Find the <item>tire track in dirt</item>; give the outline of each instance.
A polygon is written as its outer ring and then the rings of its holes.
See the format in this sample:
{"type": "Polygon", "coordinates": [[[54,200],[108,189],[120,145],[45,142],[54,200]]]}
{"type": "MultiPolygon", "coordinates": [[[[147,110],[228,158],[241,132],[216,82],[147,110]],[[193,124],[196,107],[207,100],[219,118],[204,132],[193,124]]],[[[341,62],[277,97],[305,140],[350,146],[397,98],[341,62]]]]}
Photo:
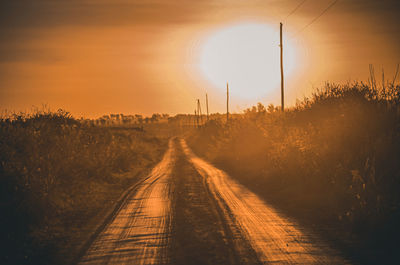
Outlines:
{"type": "Polygon", "coordinates": [[[176,155],[175,149],[172,139],[169,143],[169,147],[162,160],[152,171],[149,176],[138,186],[136,191],[129,195],[113,219],[98,236],[81,260],[79,264],[168,264],[170,259],[168,249],[171,233],[171,225],[172,219],[171,202],[172,190],[170,178],[176,155]]]}
{"type": "Polygon", "coordinates": [[[244,236],[258,255],[259,260],[265,264],[275,263],[280,264],[350,264],[321,240],[311,233],[306,231],[293,222],[289,220],[272,207],[268,205],[255,194],[231,178],[225,173],[203,160],[199,158],[190,150],[185,141],[181,138],[181,145],[187,158],[193,165],[205,181],[212,195],[218,203],[220,208],[224,213],[225,220],[228,224],[233,232],[234,242],[240,242],[244,236]]]}
{"type": "Polygon", "coordinates": [[[222,213],[215,200],[211,195],[208,187],[196,170],[186,158],[182,150],[178,150],[177,160],[173,175],[173,179],[176,193],[173,201],[175,215],[174,220],[172,241],[170,247],[172,255],[171,264],[179,265],[194,264],[192,265],[223,264],[260,264],[251,246],[244,239],[240,241],[242,252],[238,252],[237,242],[234,242],[231,227],[227,226],[223,217],[222,213]]]}

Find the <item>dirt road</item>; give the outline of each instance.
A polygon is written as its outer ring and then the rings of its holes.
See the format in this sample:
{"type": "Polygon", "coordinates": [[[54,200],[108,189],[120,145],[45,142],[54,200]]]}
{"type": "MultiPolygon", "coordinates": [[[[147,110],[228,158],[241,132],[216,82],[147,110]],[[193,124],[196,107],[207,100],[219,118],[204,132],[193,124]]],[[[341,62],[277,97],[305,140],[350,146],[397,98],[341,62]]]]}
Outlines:
{"type": "Polygon", "coordinates": [[[311,233],[304,230],[274,209],[249,190],[235,181],[225,173],[193,154],[183,139],[175,139],[170,141],[168,150],[163,159],[150,174],[127,199],[113,219],[98,236],[79,264],[270,264],[349,264],[346,260],[311,233]]]}
{"type": "Polygon", "coordinates": [[[150,174],[143,182],[139,184],[135,193],[130,195],[123,204],[115,217],[98,236],[82,259],[80,264],[169,264],[168,258],[167,247],[170,236],[172,215],[170,198],[172,193],[171,186],[169,185],[172,168],[174,163],[175,149],[172,141],[170,141],[168,149],[161,162],[154,168],[150,174]]]}
{"type": "Polygon", "coordinates": [[[231,178],[225,173],[195,155],[188,147],[182,138],[181,145],[185,154],[200,174],[205,180],[213,196],[224,213],[224,218],[233,231],[238,228],[242,236],[243,234],[256,252],[259,259],[262,263],[268,264],[272,263],[281,264],[347,264],[347,262],[331,249],[314,236],[301,230],[301,228],[281,215],[274,209],[268,205],[255,194],[231,178]]]}

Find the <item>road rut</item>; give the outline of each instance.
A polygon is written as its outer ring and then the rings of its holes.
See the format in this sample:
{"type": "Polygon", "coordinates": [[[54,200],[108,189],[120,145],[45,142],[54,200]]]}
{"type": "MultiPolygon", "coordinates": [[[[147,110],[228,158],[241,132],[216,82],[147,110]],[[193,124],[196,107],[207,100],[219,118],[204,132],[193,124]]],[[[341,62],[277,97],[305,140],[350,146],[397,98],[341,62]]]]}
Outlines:
{"type": "Polygon", "coordinates": [[[278,264],[348,264],[349,262],[344,259],[315,236],[302,230],[299,226],[286,218],[272,207],[267,204],[255,194],[231,178],[224,172],[196,156],[189,148],[182,138],[181,145],[187,157],[205,180],[212,194],[225,214],[225,219],[232,228],[233,232],[238,227],[241,232],[249,242],[256,252],[259,259],[262,263],[269,264],[273,263],[278,264]]]}
{"type": "Polygon", "coordinates": [[[170,264],[185,264],[189,263],[202,264],[347,264],[350,263],[321,240],[284,216],[253,193],[223,172],[194,154],[183,139],[179,140],[175,138],[169,141],[169,147],[162,160],[125,200],[113,218],[95,240],[81,260],[79,264],[170,264]]]}
{"type": "Polygon", "coordinates": [[[99,235],[93,243],[79,264],[169,264],[168,247],[168,243],[170,239],[172,214],[171,209],[171,200],[172,188],[170,184],[170,178],[175,156],[175,152],[172,139],[169,143],[169,147],[161,162],[155,167],[149,175],[138,187],[135,193],[130,195],[125,201],[113,219],[99,235]]]}

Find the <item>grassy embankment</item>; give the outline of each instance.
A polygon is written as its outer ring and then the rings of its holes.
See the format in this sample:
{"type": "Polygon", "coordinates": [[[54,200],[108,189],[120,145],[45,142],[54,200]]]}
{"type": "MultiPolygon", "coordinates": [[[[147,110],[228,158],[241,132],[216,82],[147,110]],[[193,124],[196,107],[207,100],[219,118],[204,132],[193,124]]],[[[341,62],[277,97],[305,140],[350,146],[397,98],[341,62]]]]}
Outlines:
{"type": "Polygon", "coordinates": [[[336,242],[349,255],[363,263],[378,264],[390,263],[396,260],[397,243],[400,236],[400,157],[400,86],[389,86],[383,89],[375,89],[362,84],[341,86],[328,85],[322,90],[283,113],[271,105],[266,109],[261,104],[236,117],[228,123],[212,120],[200,128],[190,137],[189,142],[195,152],[211,161],[247,186],[290,215],[307,224],[323,230],[319,232],[336,242]]]}
{"type": "Polygon", "coordinates": [[[108,209],[114,204],[121,194],[125,190],[159,161],[166,147],[166,139],[160,139],[148,133],[128,128],[99,127],[83,125],[62,110],[55,113],[42,112],[31,115],[17,115],[7,118],[3,117],[0,121],[0,160],[1,202],[0,206],[1,218],[1,264],[67,264],[75,258],[83,244],[90,236],[101,221],[108,209]]]}

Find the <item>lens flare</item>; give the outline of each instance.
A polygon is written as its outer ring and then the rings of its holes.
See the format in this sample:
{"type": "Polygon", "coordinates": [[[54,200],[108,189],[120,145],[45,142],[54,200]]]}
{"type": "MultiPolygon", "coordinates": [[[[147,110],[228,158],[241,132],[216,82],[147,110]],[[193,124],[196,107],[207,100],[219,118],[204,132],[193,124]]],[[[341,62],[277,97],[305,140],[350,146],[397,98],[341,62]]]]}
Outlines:
{"type": "MultiPolygon", "coordinates": [[[[247,23],[234,25],[214,32],[205,39],[200,49],[199,66],[199,70],[212,85],[218,89],[225,89],[227,81],[230,84],[232,96],[245,100],[255,100],[264,97],[278,89],[280,82],[280,61],[279,38],[279,27],[274,27],[264,24],[247,23]]],[[[284,39],[284,57],[285,77],[289,77],[296,66],[296,52],[293,45],[288,41],[284,39]]]]}

